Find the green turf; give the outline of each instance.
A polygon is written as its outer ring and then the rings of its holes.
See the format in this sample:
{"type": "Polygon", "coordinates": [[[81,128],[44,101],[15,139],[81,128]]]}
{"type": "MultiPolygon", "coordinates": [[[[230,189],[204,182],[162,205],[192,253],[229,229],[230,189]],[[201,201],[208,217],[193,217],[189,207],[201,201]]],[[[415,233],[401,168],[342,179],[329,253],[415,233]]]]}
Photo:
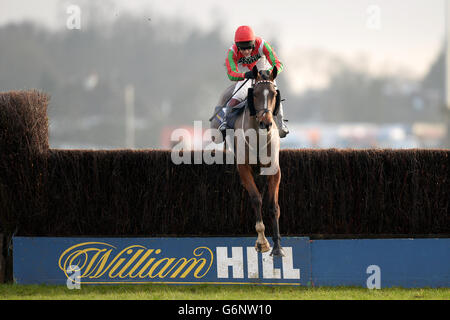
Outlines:
{"type": "Polygon", "coordinates": [[[69,290],[64,286],[34,285],[0,284],[0,300],[35,299],[43,300],[50,299],[62,300],[67,299],[74,300],[78,299],[87,300],[112,300],[116,299],[125,300],[129,299],[136,300],[146,299],[159,300],[271,300],[311,300],[374,300],[431,300],[450,300],[450,288],[441,288],[437,289],[429,288],[420,289],[388,288],[377,290],[370,290],[365,288],[349,287],[323,287],[319,288],[262,286],[250,285],[246,286],[230,285],[221,286],[217,285],[191,285],[187,286],[169,285],[124,285],[104,286],[82,285],[80,289],[69,290]]]}

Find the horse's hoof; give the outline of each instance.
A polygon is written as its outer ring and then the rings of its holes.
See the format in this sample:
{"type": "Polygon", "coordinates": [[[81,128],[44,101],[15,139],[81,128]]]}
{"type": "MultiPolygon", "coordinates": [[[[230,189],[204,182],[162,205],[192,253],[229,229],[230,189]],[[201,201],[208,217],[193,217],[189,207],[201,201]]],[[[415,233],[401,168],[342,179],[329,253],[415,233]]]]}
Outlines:
{"type": "Polygon", "coordinates": [[[286,255],[283,249],[281,248],[273,248],[273,249],[270,255],[274,257],[284,257],[286,255]]]}
{"type": "Polygon", "coordinates": [[[270,250],[270,245],[268,241],[266,240],[263,244],[256,242],[255,246],[255,250],[258,252],[266,252],[270,250]]]}

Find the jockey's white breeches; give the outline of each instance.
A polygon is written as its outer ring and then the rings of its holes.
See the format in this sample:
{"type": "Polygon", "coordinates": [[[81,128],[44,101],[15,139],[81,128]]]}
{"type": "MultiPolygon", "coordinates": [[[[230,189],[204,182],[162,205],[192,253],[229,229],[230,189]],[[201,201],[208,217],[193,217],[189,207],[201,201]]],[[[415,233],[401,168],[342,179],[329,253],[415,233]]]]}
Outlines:
{"type": "MultiPolygon", "coordinates": [[[[248,79],[243,79],[245,80],[237,81],[233,92],[233,97],[231,98],[241,101],[245,100],[247,98],[248,90],[252,85],[253,80],[249,79],[243,86],[243,83],[248,79]]],[[[256,66],[258,70],[258,71],[270,69],[271,67],[270,63],[267,60],[264,56],[257,61],[256,66]]],[[[238,70],[241,72],[246,72],[251,71],[245,66],[239,63],[238,66],[238,70]]],[[[273,82],[276,84],[276,81],[273,82]]]]}

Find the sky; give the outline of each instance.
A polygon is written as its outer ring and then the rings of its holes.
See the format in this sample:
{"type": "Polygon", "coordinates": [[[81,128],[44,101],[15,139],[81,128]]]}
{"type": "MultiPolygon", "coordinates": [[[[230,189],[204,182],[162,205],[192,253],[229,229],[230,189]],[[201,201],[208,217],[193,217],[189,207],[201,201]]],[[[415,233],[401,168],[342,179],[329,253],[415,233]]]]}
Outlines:
{"type": "MultiPolygon", "coordinates": [[[[419,78],[424,75],[442,47],[444,38],[444,0],[310,0],[306,1],[294,0],[248,0],[244,1],[228,0],[224,1],[202,0],[110,0],[109,11],[105,13],[113,21],[115,17],[131,12],[137,16],[150,17],[154,24],[168,18],[182,19],[198,29],[207,31],[216,26],[221,27],[223,39],[231,45],[236,27],[243,24],[252,26],[256,34],[271,42],[277,42],[276,50],[285,67],[296,72],[289,72],[293,89],[299,92],[308,88],[325,86],[333,67],[331,57],[339,57],[351,64],[375,74],[388,74],[399,73],[412,78],[419,78]]],[[[82,11],[82,20],[85,0],[42,0],[38,1],[22,0],[0,0],[0,26],[6,23],[30,20],[56,30],[64,28],[68,15],[66,11],[70,4],[79,5],[82,11]]]]}

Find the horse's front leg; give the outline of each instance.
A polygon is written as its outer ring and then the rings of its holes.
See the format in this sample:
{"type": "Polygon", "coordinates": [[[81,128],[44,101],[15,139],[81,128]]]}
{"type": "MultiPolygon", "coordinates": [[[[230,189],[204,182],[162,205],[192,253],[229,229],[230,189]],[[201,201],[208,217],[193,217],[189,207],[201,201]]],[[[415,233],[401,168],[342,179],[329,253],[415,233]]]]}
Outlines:
{"type": "Polygon", "coordinates": [[[271,255],[276,257],[280,257],[285,256],[284,251],[281,246],[281,238],[279,230],[279,225],[280,209],[278,203],[278,197],[279,187],[281,179],[281,171],[279,168],[278,171],[275,175],[268,176],[269,184],[268,182],[269,193],[270,213],[272,214],[273,228],[273,232],[272,239],[273,237],[274,246],[271,255]]]}
{"type": "Polygon", "coordinates": [[[262,198],[260,193],[254,181],[252,173],[252,168],[248,165],[238,165],[238,169],[242,184],[248,192],[255,215],[256,219],[256,223],[255,228],[258,234],[258,237],[255,245],[255,249],[259,252],[266,252],[270,250],[270,245],[264,234],[265,228],[263,221],[262,214],[262,198]]]}

